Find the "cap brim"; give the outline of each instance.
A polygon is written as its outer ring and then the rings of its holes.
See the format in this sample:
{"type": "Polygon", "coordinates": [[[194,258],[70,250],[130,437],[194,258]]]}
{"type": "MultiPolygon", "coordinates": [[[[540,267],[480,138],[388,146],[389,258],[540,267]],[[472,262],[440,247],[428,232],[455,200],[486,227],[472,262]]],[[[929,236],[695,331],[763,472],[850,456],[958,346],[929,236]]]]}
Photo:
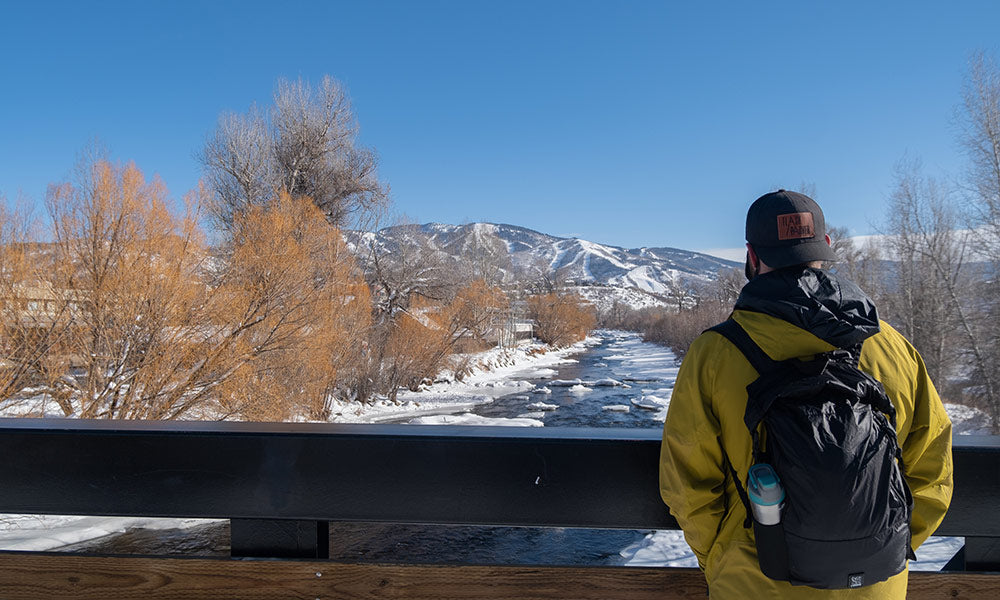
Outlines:
{"type": "Polygon", "coordinates": [[[753,246],[754,250],[760,259],[768,266],[775,269],[816,261],[834,262],[838,260],[837,255],[825,240],[816,240],[788,246],[753,246]]]}

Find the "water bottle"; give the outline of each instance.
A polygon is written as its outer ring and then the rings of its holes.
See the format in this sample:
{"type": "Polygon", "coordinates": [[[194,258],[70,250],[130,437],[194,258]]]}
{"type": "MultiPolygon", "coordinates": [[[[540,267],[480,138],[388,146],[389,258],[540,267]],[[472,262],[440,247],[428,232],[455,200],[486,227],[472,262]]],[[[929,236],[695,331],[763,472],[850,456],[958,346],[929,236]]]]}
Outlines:
{"type": "Polygon", "coordinates": [[[774,525],[780,522],[782,509],[785,496],[784,490],[776,473],[769,464],[756,464],[750,468],[747,488],[754,520],[763,525],[774,525]]]}
{"type": "Polygon", "coordinates": [[[785,498],[785,493],[777,474],[769,464],[757,464],[750,467],[747,488],[753,519],[753,526],[759,564],[762,572],[771,579],[788,581],[789,577],[789,566],[787,546],[781,521],[781,514],[785,498]]]}

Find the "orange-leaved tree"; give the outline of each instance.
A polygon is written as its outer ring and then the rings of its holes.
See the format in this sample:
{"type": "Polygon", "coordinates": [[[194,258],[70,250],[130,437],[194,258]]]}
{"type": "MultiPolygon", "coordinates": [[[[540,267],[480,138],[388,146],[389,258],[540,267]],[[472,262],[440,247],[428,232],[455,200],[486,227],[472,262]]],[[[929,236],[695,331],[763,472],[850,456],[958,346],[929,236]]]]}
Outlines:
{"type": "Polygon", "coordinates": [[[596,316],[592,306],[584,302],[577,294],[563,293],[550,293],[540,295],[530,296],[527,300],[529,315],[535,322],[535,334],[538,339],[550,345],[557,347],[565,346],[584,339],[588,333],[596,325],[596,316]]]}
{"type": "Polygon", "coordinates": [[[419,296],[411,300],[408,310],[398,312],[390,326],[390,332],[386,340],[381,368],[383,389],[394,402],[398,388],[404,387],[414,390],[423,382],[436,376],[446,365],[447,360],[460,344],[468,340],[480,348],[493,343],[504,310],[508,303],[507,298],[499,288],[490,286],[480,279],[461,287],[449,302],[438,304],[419,296]]]}
{"type": "Polygon", "coordinates": [[[190,329],[205,292],[195,274],[206,256],[193,202],[186,213],[178,216],[169,205],[165,187],[158,178],[148,182],[134,163],[123,167],[101,160],[82,165],[79,182],[50,187],[47,203],[54,227],[54,266],[49,278],[69,307],[73,323],[63,359],[66,376],[59,378],[57,395],[74,399],[74,412],[85,418],[171,418],[191,387],[187,377],[201,350],[189,337],[190,329]]]}
{"type": "Polygon", "coordinates": [[[218,277],[211,320],[219,327],[218,335],[229,338],[225,353],[244,358],[219,389],[219,403],[224,414],[259,420],[282,420],[301,415],[316,419],[328,417],[332,398],[347,395],[361,373],[371,315],[368,289],[337,229],[328,224],[320,210],[311,201],[280,194],[270,205],[252,207],[234,218],[226,263],[218,277]]]}
{"type": "Polygon", "coordinates": [[[47,200],[55,227],[54,265],[50,275],[53,287],[60,290],[72,316],[56,396],[68,398],[69,412],[87,418],[167,419],[186,418],[289,419],[303,416],[322,417],[330,395],[343,392],[355,370],[354,334],[365,331],[370,316],[367,289],[338,233],[311,202],[282,197],[265,207],[257,207],[239,216],[226,253],[211,255],[198,224],[198,206],[207,198],[204,189],[188,196],[184,213],[172,210],[160,181],[147,182],[135,165],[116,166],[102,160],[85,165],[80,182],[53,187],[47,200]]]}
{"type": "MultiPolygon", "coordinates": [[[[59,354],[58,347],[62,344],[69,325],[68,304],[62,301],[62,293],[51,285],[48,275],[51,271],[51,255],[43,245],[38,242],[37,230],[24,205],[9,207],[4,198],[0,196],[0,404],[5,405],[18,400],[18,393],[27,388],[44,388],[59,373],[53,368],[52,357],[59,354]]],[[[68,407],[64,405],[63,412],[68,414],[68,407]]]]}

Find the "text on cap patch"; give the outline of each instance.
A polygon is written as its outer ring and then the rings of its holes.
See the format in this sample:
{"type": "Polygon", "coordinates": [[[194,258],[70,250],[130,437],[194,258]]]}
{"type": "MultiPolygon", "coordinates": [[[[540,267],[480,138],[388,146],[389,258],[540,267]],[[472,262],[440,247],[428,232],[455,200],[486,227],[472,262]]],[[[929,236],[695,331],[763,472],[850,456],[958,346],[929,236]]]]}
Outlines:
{"type": "Polygon", "coordinates": [[[778,215],[777,219],[778,223],[778,239],[782,241],[795,239],[812,238],[815,234],[813,215],[809,212],[794,213],[778,215]]]}

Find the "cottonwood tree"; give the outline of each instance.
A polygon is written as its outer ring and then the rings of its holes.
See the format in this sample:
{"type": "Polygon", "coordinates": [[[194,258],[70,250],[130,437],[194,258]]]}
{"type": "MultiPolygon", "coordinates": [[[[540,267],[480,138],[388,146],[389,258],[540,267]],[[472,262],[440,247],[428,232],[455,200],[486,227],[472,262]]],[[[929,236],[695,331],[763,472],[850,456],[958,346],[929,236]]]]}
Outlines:
{"type": "Polygon", "coordinates": [[[924,358],[929,375],[943,390],[962,359],[967,358],[975,370],[985,366],[985,349],[976,326],[976,306],[968,301],[972,288],[966,263],[969,250],[966,232],[960,229],[953,191],[922,175],[919,162],[907,162],[897,166],[896,187],[890,199],[886,240],[895,269],[891,293],[886,295],[887,317],[914,345],[924,358]],[[968,356],[962,356],[962,347],[968,356]]]}
{"type": "Polygon", "coordinates": [[[240,359],[219,387],[218,400],[225,414],[255,419],[285,418],[305,408],[311,419],[328,417],[333,397],[346,394],[360,375],[363,347],[370,321],[370,302],[367,288],[338,230],[329,226],[315,206],[282,194],[269,205],[254,207],[234,219],[231,250],[226,265],[213,284],[214,299],[210,321],[215,324],[212,337],[227,342],[217,347],[218,356],[240,359]]]}
{"type": "Polygon", "coordinates": [[[178,335],[199,305],[203,289],[193,274],[203,256],[196,215],[190,212],[178,217],[168,207],[165,188],[159,180],[148,181],[132,163],[122,168],[101,160],[81,165],[78,183],[50,187],[46,201],[54,227],[54,268],[49,281],[69,306],[73,318],[65,351],[83,368],[83,377],[60,377],[58,393],[73,396],[79,416],[87,418],[169,418],[186,389],[182,381],[197,352],[185,335],[178,335]]]}
{"type": "Polygon", "coordinates": [[[584,339],[596,324],[596,315],[592,307],[576,294],[566,293],[549,293],[527,297],[528,315],[535,323],[535,335],[542,341],[554,347],[562,347],[584,339]]]}
{"type": "Polygon", "coordinates": [[[831,239],[831,246],[837,256],[837,261],[828,263],[823,266],[835,273],[841,274],[858,285],[875,300],[877,306],[880,291],[883,285],[882,279],[884,274],[879,272],[879,267],[881,263],[878,242],[868,240],[860,244],[851,238],[846,227],[838,226],[829,226],[827,232],[831,239]]]}
{"type": "MultiPolygon", "coordinates": [[[[5,198],[0,194],[0,404],[16,402],[18,393],[27,387],[45,387],[60,375],[56,357],[65,354],[60,351],[70,323],[69,304],[64,301],[63,292],[54,288],[48,279],[52,269],[51,257],[44,245],[39,242],[35,225],[24,202],[9,207],[5,198]]],[[[73,411],[62,397],[57,397],[63,412],[68,415],[73,411]]]]}
{"type": "Polygon", "coordinates": [[[451,299],[462,282],[462,270],[444,253],[433,247],[428,236],[415,225],[402,225],[394,228],[394,236],[386,242],[373,235],[361,242],[360,257],[365,274],[372,291],[375,315],[378,323],[388,322],[401,310],[407,309],[412,300],[419,297],[432,302],[440,303],[451,299]]]}
{"type": "Polygon", "coordinates": [[[283,192],[294,198],[310,198],[333,226],[359,228],[376,215],[388,203],[388,190],[377,178],[378,158],[374,150],[360,145],[357,139],[358,127],[349,99],[342,85],[326,75],[317,88],[303,80],[278,80],[271,105],[266,108],[253,107],[245,114],[226,113],[221,116],[215,129],[209,136],[199,157],[209,186],[216,196],[210,212],[223,229],[231,228],[235,216],[253,206],[265,205],[283,192]]]}
{"type": "Polygon", "coordinates": [[[963,90],[963,102],[958,114],[959,138],[969,159],[969,165],[965,175],[969,228],[974,240],[977,257],[986,258],[992,274],[981,287],[979,302],[985,309],[985,318],[979,324],[980,353],[982,358],[975,370],[974,381],[993,418],[994,431],[1000,431],[1000,382],[995,374],[995,366],[1000,360],[1000,306],[1000,278],[996,277],[1000,270],[1000,68],[995,57],[980,51],[972,57],[963,90]]]}
{"type": "Polygon", "coordinates": [[[316,207],[286,194],[234,216],[228,253],[211,258],[196,216],[199,196],[190,196],[183,214],[172,212],[160,181],[147,182],[135,165],[120,167],[100,161],[86,166],[81,181],[52,188],[47,201],[56,228],[54,285],[75,301],[66,353],[82,360],[82,375],[69,374],[59,379],[79,416],[89,418],[168,419],[191,417],[281,420],[304,413],[317,418],[329,411],[329,399],[353,377],[357,334],[363,336],[370,315],[367,288],[340,236],[316,207]]]}

